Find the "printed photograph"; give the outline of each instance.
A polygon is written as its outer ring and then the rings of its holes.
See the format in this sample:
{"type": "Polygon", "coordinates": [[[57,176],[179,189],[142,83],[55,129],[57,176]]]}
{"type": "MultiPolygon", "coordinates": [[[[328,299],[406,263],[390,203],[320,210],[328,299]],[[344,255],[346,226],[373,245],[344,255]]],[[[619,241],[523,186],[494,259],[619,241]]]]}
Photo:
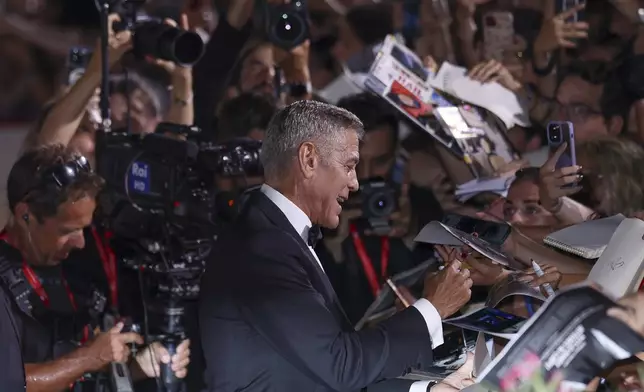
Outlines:
{"type": "Polygon", "coordinates": [[[423,65],[415,55],[402,49],[401,49],[399,45],[393,45],[391,52],[391,56],[397,60],[402,66],[410,72],[418,77],[423,81],[426,81],[428,77],[428,72],[423,65]]]}

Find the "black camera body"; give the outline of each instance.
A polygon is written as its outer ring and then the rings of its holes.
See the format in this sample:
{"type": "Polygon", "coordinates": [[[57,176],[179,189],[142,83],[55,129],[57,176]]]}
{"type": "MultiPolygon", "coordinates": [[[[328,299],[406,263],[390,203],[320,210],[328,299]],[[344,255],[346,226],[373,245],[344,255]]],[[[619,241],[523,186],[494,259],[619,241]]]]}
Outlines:
{"type": "Polygon", "coordinates": [[[153,18],[138,19],[138,9],[146,2],[141,0],[120,0],[114,7],[122,20],[114,23],[113,28],[116,31],[130,30],[133,35],[133,52],[135,56],[142,59],[148,56],[163,60],[171,61],[181,66],[192,66],[201,58],[205,49],[205,44],[199,34],[168,25],[161,20],[153,18]]]}
{"type": "Polygon", "coordinates": [[[265,0],[256,0],[254,20],[255,27],[262,32],[271,43],[283,49],[288,50],[298,46],[308,39],[310,34],[309,29],[307,0],[294,0],[287,4],[270,4],[265,0]]]}
{"type": "Polygon", "coordinates": [[[375,234],[386,233],[390,230],[390,222],[389,217],[398,207],[398,190],[388,182],[381,178],[373,178],[360,182],[359,196],[361,200],[362,219],[367,228],[375,232],[375,234]]]}

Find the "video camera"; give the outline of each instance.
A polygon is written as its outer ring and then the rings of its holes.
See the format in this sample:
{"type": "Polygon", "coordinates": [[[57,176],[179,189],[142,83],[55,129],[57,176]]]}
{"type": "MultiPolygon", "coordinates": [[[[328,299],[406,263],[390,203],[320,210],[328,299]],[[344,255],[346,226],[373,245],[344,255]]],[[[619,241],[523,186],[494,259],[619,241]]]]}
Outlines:
{"type": "Polygon", "coordinates": [[[214,176],[259,176],[264,173],[259,159],[261,142],[249,139],[236,139],[224,144],[198,143],[191,141],[190,137],[200,133],[199,128],[167,123],[161,123],[153,134],[143,135],[135,135],[117,131],[100,135],[101,140],[97,140],[97,172],[106,180],[106,197],[115,202],[103,212],[110,216],[118,214],[118,204],[129,204],[145,214],[162,216],[164,220],[176,225],[187,225],[209,226],[216,223],[215,193],[214,176]]]}

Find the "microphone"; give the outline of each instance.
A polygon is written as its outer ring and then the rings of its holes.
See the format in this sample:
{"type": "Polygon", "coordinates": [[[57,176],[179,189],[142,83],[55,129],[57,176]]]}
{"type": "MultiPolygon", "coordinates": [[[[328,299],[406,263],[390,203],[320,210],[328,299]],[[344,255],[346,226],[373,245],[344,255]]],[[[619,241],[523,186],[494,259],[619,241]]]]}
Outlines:
{"type": "MultiPolygon", "coordinates": [[[[110,363],[110,376],[112,387],[112,391],[117,392],[134,392],[131,376],[129,369],[125,363],[115,362],[110,363]]],[[[106,314],[104,317],[104,328],[107,332],[116,325],[116,318],[110,314],[106,314]]]]}

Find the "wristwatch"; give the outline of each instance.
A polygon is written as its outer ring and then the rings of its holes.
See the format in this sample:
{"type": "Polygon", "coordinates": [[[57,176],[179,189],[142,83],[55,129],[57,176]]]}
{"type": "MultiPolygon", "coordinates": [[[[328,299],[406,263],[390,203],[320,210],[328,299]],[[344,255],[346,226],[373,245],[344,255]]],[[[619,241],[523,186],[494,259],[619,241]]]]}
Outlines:
{"type": "Polygon", "coordinates": [[[297,98],[305,96],[312,93],[312,84],[309,82],[305,83],[289,83],[284,85],[285,91],[289,96],[297,98]]]}

